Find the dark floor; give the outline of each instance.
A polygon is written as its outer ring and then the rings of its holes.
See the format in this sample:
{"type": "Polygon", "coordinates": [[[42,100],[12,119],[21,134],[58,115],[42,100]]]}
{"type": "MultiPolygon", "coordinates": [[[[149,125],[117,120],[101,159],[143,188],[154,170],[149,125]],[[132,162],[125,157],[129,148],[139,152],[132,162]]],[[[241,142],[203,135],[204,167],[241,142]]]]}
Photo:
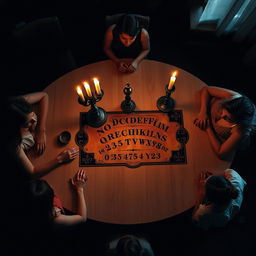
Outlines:
{"type": "MultiPolygon", "coordinates": [[[[60,1],[33,1],[19,1],[15,6],[5,3],[2,18],[5,22],[4,31],[6,38],[5,42],[7,47],[3,52],[6,71],[3,75],[6,79],[7,93],[12,95],[30,92],[43,89],[52,81],[47,78],[39,78],[32,82],[25,78],[30,76],[29,69],[23,69],[27,65],[26,60],[17,60],[16,49],[10,34],[16,23],[49,16],[58,16],[60,20],[72,51],[75,57],[78,67],[97,61],[105,59],[102,49],[102,41],[104,30],[104,16],[124,11],[149,15],[151,19],[150,27],[151,45],[151,52],[149,58],[171,64],[190,72],[209,85],[215,85],[237,90],[247,95],[256,103],[256,94],[254,76],[256,70],[243,66],[242,59],[248,46],[242,43],[237,45],[227,38],[218,38],[208,33],[197,33],[189,31],[189,11],[187,1],[178,1],[174,4],[169,1],[129,1],[129,10],[124,3],[114,4],[110,1],[98,1],[86,7],[72,0],[72,4],[60,1]],[[19,69],[26,73],[21,80],[19,69]]],[[[241,212],[241,217],[224,229],[202,232],[198,230],[190,223],[191,209],[177,216],[159,222],[137,225],[115,225],[88,220],[87,224],[72,228],[72,230],[60,232],[58,237],[48,245],[54,253],[69,255],[99,255],[103,255],[105,243],[111,238],[120,234],[129,233],[145,236],[151,243],[156,255],[171,255],[175,256],[182,255],[238,255],[242,253],[246,256],[255,255],[255,245],[252,233],[256,233],[253,228],[256,205],[255,194],[255,174],[253,166],[253,159],[256,155],[255,147],[245,152],[239,152],[233,164],[234,167],[248,183],[245,192],[245,197],[241,212]]],[[[28,247],[19,246],[17,242],[10,252],[26,255],[28,247]]],[[[40,252],[36,250],[35,255],[47,255],[48,249],[43,250],[40,246],[40,252]]]]}

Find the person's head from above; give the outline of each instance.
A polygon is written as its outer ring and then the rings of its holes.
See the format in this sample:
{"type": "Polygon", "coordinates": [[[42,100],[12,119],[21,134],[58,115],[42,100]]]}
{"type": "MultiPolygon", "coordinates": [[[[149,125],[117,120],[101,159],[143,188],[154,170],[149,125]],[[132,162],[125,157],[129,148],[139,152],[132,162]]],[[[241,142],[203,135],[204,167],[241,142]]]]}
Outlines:
{"type": "Polygon", "coordinates": [[[33,110],[33,109],[32,105],[27,102],[24,98],[20,97],[15,99],[11,102],[12,109],[14,110],[15,116],[16,117],[18,117],[19,124],[20,128],[25,128],[29,129],[30,128],[36,123],[36,116],[33,110]]]}
{"type": "Polygon", "coordinates": [[[116,25],[117,30],[119,34],[120,41],[122,42],[125,47],[128,47],[135,41],[138,34],[140,30],[141,29],[138,21],[135,15],[131,14],[126,14],[128,15],[123,15],[116,25]]]}
{"type": "Polygon", "coordinates": [[[222,103],[222,111],[220,120],[218,122],[219,125],[227,127],[233,127],[237,125],[238,125],[243,128],[247,128],[252,126],[253,124],[254,126],[256,112],[255,114],[255,106],[251,100],[248,97],[244,96],[240,96],[242,97],[238,97],[231,100],[227,100],[222,103]]]}
{"type": "Polygon", "coordinates": [[[235,199],[238,195],[238,191],[234,189],[234,187],[230,181],[223,176],[217,175],[211,175],[206,179],[205,188],[205,197],[207,202],[215,204],[216,206],[220,206],[225,205],[231,201],[231,199],[235,199]]]}
{"type": "Polygon", "coordinates": [[[31,215],[35,215],[36,218],[41,216],[43,220],[51,222],[53,219],[53,206],[54,192],[52,188],[50,186],[45,180],[37,179],[34,179],[30,180],[25,183],[23,193],[24,191],[24,204],[28,213],[28,215],[33,214],[31,215]]]}
{"type": "Polygon", "coordinates": [[[133,235],[125,235],[120,238],[116,246],[115,253],[114,255],[119,256],[145,256],[149,255],[148,251],[143,248],[139,240],[139,238],[133,235]]]}
{"type": "Polygon", "coordinates": [[[33,109],[31,105],[24,100],[26,99],[20,98],[11,98],[6,101],[6,112],[5,110],[6,118],[6,123],[8,124],[6,127],[6,138],[9,142],[8,145],[11,151],[12,150],[13,150],[19,146],[21,142],[22,138],[22,133],[29,128],[25,128],[25,127],[29,127],[33,124],[30,121],[33,114],[33,109]]]}

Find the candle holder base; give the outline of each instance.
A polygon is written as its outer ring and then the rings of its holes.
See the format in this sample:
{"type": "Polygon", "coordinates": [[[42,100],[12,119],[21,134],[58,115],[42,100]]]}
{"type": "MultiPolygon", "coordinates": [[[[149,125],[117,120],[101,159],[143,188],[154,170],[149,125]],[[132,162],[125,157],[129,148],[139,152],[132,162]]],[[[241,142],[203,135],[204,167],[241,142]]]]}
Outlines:
{"type": "Polygon", "coordinates": [[[157,106],[159,110],[165,113],[169,112],[174,109],[175,106],[175,102],[173,98],[168,98],[165,96],[160,97],[157,101],[157,106]]]}
{"type": "Polygon", "coordinates": [[[166,85],[165,88],[166,94],[165,96],[161,96],[157,101],[157,106],[159,110],[165,113],[169,112],[174,109],[175,105],[175,102],[173,98],[169,96],[175,91],[175,86],[172,87],[171,90],[168,90],[168,85],[166,85]]]}
{"type": "Polygon", "coordinates": [[[126,100],[124,100],[121,104],[121,108],[124,113],[130,113],[134,111],[136,107],[136,105],[134,101],[132,100],[131,99],[129,103],[128,104],[126,100]]]}
{"type": "Polygon", "coordinates": [[[90,110],[87,114],[86,112],[86,123],[90,126],[96,128],[100,127],[100,126],[104,125],[107,119],[107,114],[105,110],[103,108],[97,107],[97,112],[93,111],[90,110]]]}

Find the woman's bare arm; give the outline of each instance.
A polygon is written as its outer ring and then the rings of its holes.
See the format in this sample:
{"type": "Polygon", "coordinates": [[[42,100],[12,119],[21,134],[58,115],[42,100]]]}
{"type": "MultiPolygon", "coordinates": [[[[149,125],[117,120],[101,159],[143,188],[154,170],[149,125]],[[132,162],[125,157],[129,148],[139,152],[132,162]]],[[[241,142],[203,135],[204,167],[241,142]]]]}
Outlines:
{"type": "Polygon", "coordinates": [[[41,155],[44,151],[46,147],[46,123],[48,111],[48,107],[49,103],[48,94],[45,92],[36,92],[34,93],[28,94],[21,96],[24,97],[27,102],[31,104],[38,104],[39,108],[38,109],[38,123],[36,127],[35,133],[36,145],[36,152],[41,155]]]}
{"type": "Polygon", "coordinates": [[[223,99],[223,100],[228,99],[226,100],[238,97],[241,95],[239,93],[231,90],[219,87],[208,86],[204,86],[200,91],[200,110],[197,116],[194,121],[194,124],[201,129],[204,130],[208,127],[209,123],[209,115],[208,117],[209,106],[210,102],[213,97],[223,99]]]}
{"type": "Polygon", "coordinates": [[[113,26],[110,26],[107,30],[105,34],[104,47],[104,51],[106,55],[118,65],[120,63],[120,59],[118,58],[117,57],[111,49],[111,45],[113,40],[113,32],[112,34],[113,29],[115,26],[116,25],[111,25],[113,26]]]}
{"type": "Polygon", "coordinates": [[[142,29],[141,35],[141,39],[142,49],[141,53],[133,60],[132,65],[134,64],[138,65],[148,54],[150,51],[150,40],[149,35],[147,31],[148,30],[142,29]]]}
{"type": "Polygon", "coordinates": [[[217,156],[222,160],[232,160],[236,151],[238,148],[243,138],[243,134],[239,127],[235,127],[232,129],[232,133],[227,140],[222,143],[218,138],[215,132],[212,127],[213,126],[209,126],[206,130],[208,135],[209,140],[212,147],[217,156]]]}
{"type": "Polygon", "coordinates": [[[73,159],[77,157],[78,153],[78,149],[75,148],[71,149],[67,149],[63,151],[55,157],[48,161],[48,162],[38,165],[33,165],[33,164],[25,153],[23,149],[20,146],[18,149],[18,156],[20,159],[23,166],[27,171],[33,178],[40,178],[56,168],[62,164],[73,160],[73,159]]]}

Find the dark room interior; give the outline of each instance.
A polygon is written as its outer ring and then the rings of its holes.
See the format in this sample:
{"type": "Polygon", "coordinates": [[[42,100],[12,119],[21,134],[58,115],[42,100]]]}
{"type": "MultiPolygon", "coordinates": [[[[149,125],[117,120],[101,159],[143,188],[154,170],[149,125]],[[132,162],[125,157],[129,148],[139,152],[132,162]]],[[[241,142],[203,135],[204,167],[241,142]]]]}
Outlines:
{"type": "MultiPolygon", "coordinates": [[[[54,81],[66,73],[82,66],[106,59],[103,49],[106,16],[118,13],[134,13],[150,16],[149,36],[150,34],[151,49],[148,59],[162,62],[176,66],[192,74],[210,86],[216,86],[232,89],[248,96],[256,104],[255,74],[256,70],[256,18],[252,19],[256,14],[256,1],[232,1],[237,3],[236,8],[241,7],[244,2],[251,4],[250,13],[240,22],[240,26],[230,32],[222,33],[214,21],[199,22],[196,16],[206,5],[208,1],[200,0],[189,0],[173,1],[169,0],[115,1],[106,0],[80,1],[76,0],[72,1],[47,0],[43,1],[19,0],[0,0],[0,13],[2,37],[1,57],[3,82],[1,86],[4,90],[3,97],[25,94],[31,92],[43,90],[54,81]],[[51,17],[57,18],[58,34],[53,31],[48,37],[42,36],[44,29],[31,27],[23,30],[24,25],[51,17]]],[[[3,255],[99,255],[104,255],[106,243],[111,239],[121,234],[134,234],[145,237],[149,240],[156,255],[169,255],[173,256],[186,255],[243,255],[248,256],[255,255],[255,215],[256,211],[254,159],[256,155],[256,140],[248,150],[237,153],[231,167],[239,172],[247,182],[242,207],[238,217],[226,227],[203,232],[191,224],[192,208],[174,217],[151,223],[131,225],[122,225],[99,222],[88,218],[86,223],[62,230],[53,240],[41,238],[40,242],[29,245],[29,239],[22,236],[22,232],[11,232],[7,236],[7,249],[9,253],[3,255]]],[[[231,10],[225,18],[224,23],[229,17],[231,10]]]]}

